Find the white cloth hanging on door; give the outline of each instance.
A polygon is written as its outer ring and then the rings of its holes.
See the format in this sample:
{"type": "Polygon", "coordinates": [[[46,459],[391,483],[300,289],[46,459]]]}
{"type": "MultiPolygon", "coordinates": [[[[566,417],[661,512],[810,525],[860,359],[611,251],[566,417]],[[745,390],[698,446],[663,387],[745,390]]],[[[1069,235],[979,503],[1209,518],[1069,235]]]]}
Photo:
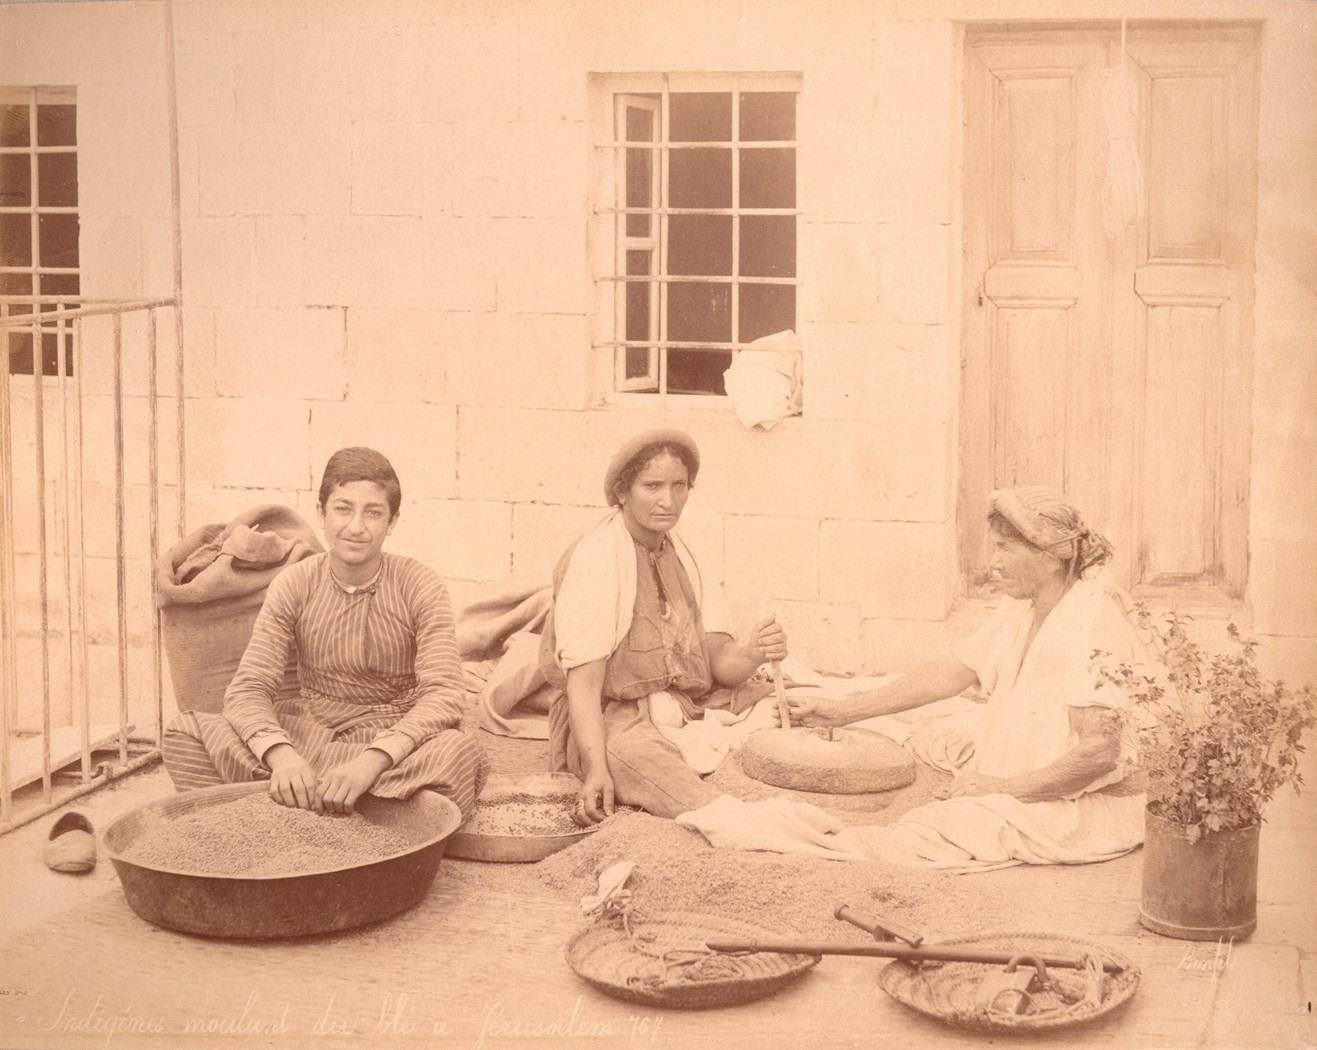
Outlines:
{"type": "Polygon", "coordinates": [[[1108,142],[1107,164],[1102,194],[1105,221],[1109,235],[1118,236],[1124,228],[1137,223],[1143,217],[1145,206],[1145,192],[1141,159],[1138,150],[1139,84],[1130,70],[1125,48],[1125,25],[1122,19],[1120,65],[1105,69],[1101,95],[1101,104],[1108,142]]]}

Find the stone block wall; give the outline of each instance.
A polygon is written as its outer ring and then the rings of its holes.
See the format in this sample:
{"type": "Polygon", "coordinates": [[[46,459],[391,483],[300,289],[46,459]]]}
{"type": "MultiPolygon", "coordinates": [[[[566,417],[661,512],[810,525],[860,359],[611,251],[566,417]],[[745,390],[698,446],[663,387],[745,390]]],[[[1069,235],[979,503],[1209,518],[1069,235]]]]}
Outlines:
{"type": "MultiPolygon", "coordinates": [[[[460,596],[510,573],[547,577],[564,546],[602,514],[602,468],[624,435],[659,423],[690,429],[705,455],[685,525],[725,581],[743,625],[771,607],[787,622],[798,657],[832,671],[899,670],[973,625],[980,610],[959,607],[954,527],[959,434],[960,40],[966,21],[1056,19],[1055,7],[1032,0],[897,2],[890,0],[715,0],[436,4],[414,0],[198,0],[174,4],[186,348],[187,527],[196,527],[266,501],[285,502],[314,520],[314,490],[326,455],[344,444],[373,444],[393,459],[406,495],[392,547],[434,563],[460,596]],[[799,328],[806,359],[805,417],[748,432],[722,403],[664,412],[653,401],[608,399],[590,345],[592,322],[590,74],[654,70],[799,73],[799,328]]],[[[1065,18],[1263,18],[1250,606],[1279,664],[1316,673],[1316,493],[1307,465],[1317,459],[1317,249],[1302,222],[1317,198],[1317,127],[1311,119],[1317,34],[1291,3],[1081,0],[1065,18]]],[[[13,84],[70,84],[78,88],[85,290],[90,296],[167,295],[172,290],[168,113],[162,4],[4,5],[0,26],[0,68],[13,84]]],[[[161,388],[172,390],[173,323],[161,329],[161,388]]],[[[85,373],[102,397],[108,380],[101,358],[85,373]]],[[[140,397],[146,380],[134,363],[127,388],[140,397]]]]}

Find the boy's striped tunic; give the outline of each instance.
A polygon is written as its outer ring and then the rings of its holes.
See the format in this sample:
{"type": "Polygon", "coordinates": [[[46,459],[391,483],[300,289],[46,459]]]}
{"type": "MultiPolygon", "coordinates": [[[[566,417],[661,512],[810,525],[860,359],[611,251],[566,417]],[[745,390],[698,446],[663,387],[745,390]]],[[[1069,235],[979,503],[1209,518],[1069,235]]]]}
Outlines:
{"type": "Polygon", "coordinates": [[[438,575],[415,559],[384,553],[378,577],[366,586],[348,590],[333,578],[327,553],[291,565],[272,581],[241,664],[225,695],[223,713],[182,712],[169,724],[164,743],[165,764],[179,789],[270,777],[261,757],[273,744],[291,743],[319,774],[373,746],[385,751],[393,761],[370,791],[382,797],[405,797],[421,787],[432,788],[449,797],[468,815],[485,777],[484,757],[476,740],[461,731],[464,691],[448,590],[438,575]],[[291,647],[297,652],[301,697],[274,702],[291,647]]]}

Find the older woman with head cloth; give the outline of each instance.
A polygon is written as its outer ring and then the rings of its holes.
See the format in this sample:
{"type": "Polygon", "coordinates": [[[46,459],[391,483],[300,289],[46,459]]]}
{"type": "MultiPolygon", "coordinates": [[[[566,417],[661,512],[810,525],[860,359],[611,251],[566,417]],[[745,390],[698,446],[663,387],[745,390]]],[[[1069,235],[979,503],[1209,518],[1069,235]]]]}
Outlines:
{"type": "Polygon", "coordinates": [[[1143,658],[1139,637],[1127,614],[1127,598],[1102,566],[1113,553],[1107,541],[1084,525],[1079,512],[1064,495],[1040,486],[993,492],[987,508],[993,544],[992,568],[1006,594],[983,627],[943,656],[917,667],[875,691],[844,697],[809,696],[790,700],[792,722],[806,726],[837,726],[904,711],[973,690],[987,696],[987,704],[970,715],[930,721],[909,740],[916,753],[952,756],[943,763],[957,773],[943,800],[920,806],[891,826],[850,829],[836,838],[847,850],[891,860],[968,869],[1019,863],[1081,863],[1109,859],[1139,846],[1143,832],[1144,786],[1124,718],[1126,698],[1093,670],[1094,651],[1132,662],[1143,658]]]}

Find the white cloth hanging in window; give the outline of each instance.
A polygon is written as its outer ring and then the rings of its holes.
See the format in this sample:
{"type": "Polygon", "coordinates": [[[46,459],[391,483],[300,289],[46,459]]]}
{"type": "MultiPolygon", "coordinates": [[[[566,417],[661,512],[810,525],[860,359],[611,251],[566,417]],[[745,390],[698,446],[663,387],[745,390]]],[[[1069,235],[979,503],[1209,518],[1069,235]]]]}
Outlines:
{"type": "Polygon", "coordinates": [[[798,337],[793,330],[785,330],[753,341],[746,349],[735,352],[731,366],[723,373],[726,390],[738,417],[746,427],[761,426],[768,430],[783,418],[802,413],[802,351],[798,337]]]}

